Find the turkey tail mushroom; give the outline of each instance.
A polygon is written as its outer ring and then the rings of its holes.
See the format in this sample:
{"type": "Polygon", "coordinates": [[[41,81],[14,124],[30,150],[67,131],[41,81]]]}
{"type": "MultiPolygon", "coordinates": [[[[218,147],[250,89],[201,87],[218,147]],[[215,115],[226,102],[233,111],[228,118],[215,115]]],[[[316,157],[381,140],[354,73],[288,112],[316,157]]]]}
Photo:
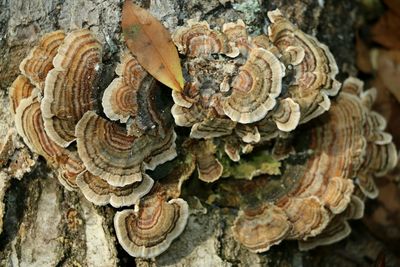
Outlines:
{"type": "Polygon", "coordinates": [[[174,239],[176,239],[183,231],[186,225],[189,215],[189,211],[187,203],[182,199],[173,199],[167,202],[161,195],[155,196],[142,200],[137,211],[133,210],[125,210],[116,213],[114,220],[114,224],[118,241],[129,254],[134,257],[153,258],[159,255],[168,249],[174,239]]]}
{"type": "Polygon", "coordinates": [[[43,98],[41,102],[41,108],[45,125],[46,132],[54,142],[61,146],[66,147],[75,140],[75,125],[85,112],[94,108],[94,102],[96,83],[99,75],[99,71],[102,58],[102,46],[93,33],[88,30],[81,29],[68,34],[65,38],[63,44],[59,47],[58,52],[53,61],[54,67],[48,74],[46,78],[43,98]]]}

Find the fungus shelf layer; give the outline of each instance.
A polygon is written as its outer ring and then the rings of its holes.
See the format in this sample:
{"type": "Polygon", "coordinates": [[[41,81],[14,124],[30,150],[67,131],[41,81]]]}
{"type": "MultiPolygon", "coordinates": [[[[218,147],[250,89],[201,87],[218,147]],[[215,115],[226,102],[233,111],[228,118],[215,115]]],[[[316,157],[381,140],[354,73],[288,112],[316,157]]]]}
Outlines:
{"type": "Polygon", "coordinates": [[[377,95],[374,89],[364,91],[362,81],[350,77],[342,84],[335,79],[338,69],[329,48],[296,27],[277,10],[267,12],[270,23],[267,35],[249,36],[244,21],[230,22],[213,29],[205,22],[190,20],[172,34],[172,39],[181,54],[186,83],[182,90],[168,91],[139,64],[140,60],[123,48],[120,53],[120,61],[116,66],[114,80],[101,89],[97,80],[102,74],[103,45],[90,30],[79,29],[69,33],[58,31],[44,35],[20,66],[21,73],[9,88],[10,104],[18,133],[29,148],[44,158],[56,172],[60,183],[68,189],[82,193],[91,203],[121,208],[113,218],[117,240],[131,256],[151,258],[163,253],[185,229],[191,209],[183,197],[193,195],[218,206],[235,208],[238,215],[232,227],[234,239],[253,252],[263,252],[287,239],[298,240],[300,249],[304,250],[335,242],[347,236],[351,230],[347,220],[362,218],[364,211],[364,198],[375,198],[379,194],[373,177],[383,175],[395,166],[398,157],[390,134],[384,132],[386,123],[382,116],[370,109],[377,95]],[[185,183],[203,183],[210,191],[199,192],[200,187],[193,191],[185,183]]]}

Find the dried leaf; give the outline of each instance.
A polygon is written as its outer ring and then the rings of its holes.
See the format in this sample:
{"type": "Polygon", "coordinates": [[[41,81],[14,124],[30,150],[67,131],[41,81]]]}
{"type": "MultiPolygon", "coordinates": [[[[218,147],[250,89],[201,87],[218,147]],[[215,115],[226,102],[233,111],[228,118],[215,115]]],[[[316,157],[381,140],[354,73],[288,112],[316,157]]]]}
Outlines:
{"type": "Polygon", "coordinates": [[[356,51],[356,64],[359,70],[365,73],[372,73],[372,66],[369,55],[369,51],[370,49],[364,41],[360,36],[359,33],[356,33],[356,43],[355,47],[356,51]]]}
{"type": "Polygon", "coordinates": [[[372,39],[379,44],[386,48],[393,49],[400,49],[400,34],[399,30],[400,24],[400,16],[393,11],[392,10],[388,10],[371,29],[372,39]]]}
{"type": "Polygon", "coordinates": [[[377,199],[374,203],[376,205],[371,205],[369,211],[363,219],[363,221],[367,226],[372,234],[376,236],[390,246],[399,256],[400,248],[400,215],[399,217],[400,209],[400,190],[396,182],[390,181],[387,177],[383,177],[378,180],[376,180],[380,193],[377,199]]]}
{"type": "Polygon", "coordinates": [[[121,24],[126,44],[130,50],[136,57],[140,64],[154,77],[161,82],[174,90],[181,91],[183,87],[184,82],[178,53],[169,33],[165,27],[154,17],[146,10],[132,3],[131,0],[126,0],[123,7],[121,24]]]}
{"type": "Polygon", "coordinates": [[[389,9],[396,13],[399,17],[400,15],[400,1],[396,0],[383,0],[383,1],[389,9]]]}
{"type": "Polygon", "coordinates": [[[373,49],[371,53],[371,60],[373,68],[377,72],[378,76],[383,82],[385,86],[396,98],[400,103],[400,50],[385,50],[373,49]]]}

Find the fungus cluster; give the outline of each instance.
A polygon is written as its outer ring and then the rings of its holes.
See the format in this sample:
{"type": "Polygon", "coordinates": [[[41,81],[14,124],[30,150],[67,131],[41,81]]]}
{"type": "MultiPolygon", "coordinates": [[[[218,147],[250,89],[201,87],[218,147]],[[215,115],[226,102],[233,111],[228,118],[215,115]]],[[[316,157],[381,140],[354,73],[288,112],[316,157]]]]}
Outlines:
{"type": "MultiPolygon", "coordinates": [[[[115,207],[134,206],[153,188],[154,180],[144,172],[176,157],[175,142],[176,137],[168,107],[160,97],[159,85],[137,62],[128,52],[121,55],[121,63],[116,70],[117,77],[104,92],[101,107],[98,100],[102,92],[98,85],[102,62],[102,45],[91,31],[82,29],[66,34],[61,31],[52,32],[44,36],[20,66],[21,73],[10,88],[10,100],[17,130],[28,147],[34,152],[44,157],[50,166],[59,172],[58,179],[68,190],[80,190],[88,200],[98,205],[110,204],[115,207]]],[[[137,210],[124,210],[116,214],[115,219],[116,232],[121,243],[132,255],[147,257],[157,255],[165,250],[174,238],[182,232],[188,216],[188,207],[184,200],[163,194],[157,201],[149,200],[137,205],[137,210]],[[132,239],[132,235],[143,226],[141,222],[145,222],[148,232],[132,239]]],[[[153,195],[159,195],[163,193],[153,189],[153,195]]]]}
{"type": "Polygon", "coordinates": [[[289,145],[294,146],[295,152],[284,161],[285,169],[280,177],[280,184],[270,177],[262,176],[253,181],[229,184],[228,188],[233,187],[243,199],[249,198],[250,194],[261,196],[254,202],[231,203],[242,207],[233,227],[234,238],[253,251],[260,252],[268,250],[270,246],[278,243],[284,239],[292,239],[299,240],[300,249],[309,249],[319,245],[329,244],[341,239],[349,234],[348,219],[357,219],[362,217],[365,197],[373,198],[377,196],[377,190],[373,178],[385,173],[396,165],[397,161],[396,150],[389,135],[383,131],[383,121],[382,117],[370,109],[371,98],[375,97],[376,93],[373,88],[362,93],[362,82],[354,78],[349,78],[344,82],[342,91],[332,104],[331,108],[326,115],[311,123],[303,132],[303,137],[296,137],[289,145]],[[307,153],[312,150],[305,160],[296,160],[296,156],[307,153]],[[252,187],[251,182],[256,182],[251,191],[240,189],[252,187]],[[261,229],[270,227],[275,230],[269,232],[261,229]],[[297,145],[304,141],[307,145],[297,145]],[[309,140],[302,140],[306,135],[309,140]]]}
{"type": "Polygon", "coordinates": [[[262,252],[286,239],[299,240],[300,249],[308,249],[340,240],[349,234],[348,220],[363,217],[364,197],[375,198],[378,192],[372,177],[382,175],[395,166],[397,155],[390,135],[384,132],[385,120],[370,108],[377,94],[373,88],[364,92],[362,82],[354,78],[346,79],[337,98],[341,84],[335,79],[338,69],[330,50],[313,37],[301,31],[275,10],[267,14],[271,22],[266,35],[249,36],[242,20],[224,24],[221,31],[210,28],[207,22],[189,21],[187,26],[178,28],[172,37],[183,59],[187,82],[182,92],[173,91],[171,100],[162,95],[161,84],[144,69],[130,52],[122,50],[114,79],[105,89],[98,86],[102,68],[102,45],[91,31],[82,29],[67,33],[57,31],[45,35],[20,65],[21,74],[10,87],[10,103],[18,133],[32,151],[44,157],[50,166],[57,170],[60,182],[68,189],[80,191],[93,204],[129,208],[116,212],[114,219],[115,230],[119,243],[131,256],[151,258],[163,253],[183,231],[189,216],[189,205],[181,198],[184,181],[195,175],[202,181],[216,184],[214,203],[237,208],[239,212],[232,228],[234,238],[251,251],[262,252]],[[173,165],[156,179],[150,171],[168,164],[173,165]],[[183,130],[176,145],[175,126],[191,128],[188,137],[183,130]]]}
{"type": "Polygon", "coordinates": [[[206,22],[189,21],[188,26],[179,28],[173,35],[173,39],[180,52],[188,57],[184,64],[190,76],[183,92],[173,92],[175,104],[171,111],[178,126],[191,127],[191,138],[210,138],[230,135],[236,133],[243,143],[257,143],[269,140],[283,132],[289,132],[295,129],[297,125],[306,122],[328,110],[330,106],[330,97],[338,93],[341,84],[334,79],[338,71],[335,61],[328,48],[313,37],[304,33],[283,17],[279,10],[267,13],[271,23],[267,35],[251,37],[247,35],[245,24],[240,20],[235,23],[227,23],[222,26],[222,32],[210,28],[206,22]]]}

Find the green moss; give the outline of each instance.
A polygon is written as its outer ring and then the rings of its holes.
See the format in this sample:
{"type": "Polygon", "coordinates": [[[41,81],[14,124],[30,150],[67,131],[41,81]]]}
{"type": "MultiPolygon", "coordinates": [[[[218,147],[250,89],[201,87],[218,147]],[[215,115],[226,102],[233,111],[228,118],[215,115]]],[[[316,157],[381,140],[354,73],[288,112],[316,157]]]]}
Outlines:
{"type": "Polygon", "coordinates": [[[281,174],[280,167],[281,167],[281,163],[275,159],[268,153],[265,151],[253,152],[249,157],[247,157],[242,159],[238,162],[234,162],[225,156],[221,156],[219,159],[224,168],[223,177],[233,177],[239,179],[251,179],[256,176],[264,174],[275,175],[281,174]]]}
{"type": "Polygon", "coordinates": [[[259,34],[261,33],[259,29],[255,27],[252,26],[252,23],[257,20],[257,16],[261,13],[261,9],[260,4],[258,0],[245,0],[247,1],[243,1],[243,3],[239,3],[233,4],[233,9],[244,14],[244,18],[243,18],[245,22],[248,26],[249,29],[250,27],[250,32],[254,32],[254,34],[259,34]]]}

